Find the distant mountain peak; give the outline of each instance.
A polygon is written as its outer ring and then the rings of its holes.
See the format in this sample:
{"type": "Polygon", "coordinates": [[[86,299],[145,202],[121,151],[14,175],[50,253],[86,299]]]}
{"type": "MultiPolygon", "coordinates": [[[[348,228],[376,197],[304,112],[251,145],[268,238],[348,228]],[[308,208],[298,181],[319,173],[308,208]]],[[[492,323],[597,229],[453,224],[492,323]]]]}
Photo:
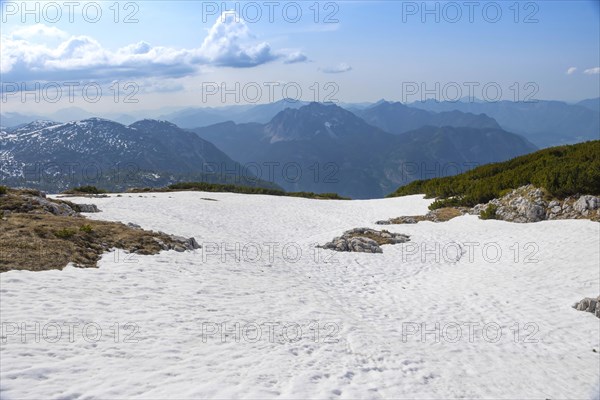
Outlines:
{"type": "Polygon", "coordinates": [[[98,121],[111,121],[105,118],[99,117],[89,117],[91,118],[87,118],[83,120],[98,121]]]}
{"type": "Polygon", "coordinates": [[[331,107],[337,107],[337,105],[331,102],[325,103],[316,102],[312,101],[314,102],[310,102],[306,105],[299,108],[302,109],[306,108],[317,109],[331,107]]]}
{"type": "Polygon", "coordinates": [[[301,103],[301,101],[296,99],[290,98],[282,98],[282,99],[271,104],[284,103],[301,103]]]}
{"type": "Polygon", "coordinates": [[[42,131],[48,128],[55,127],[63,124],[58,122],[47,120],[39,119],[10,130],[13,133],[18,135],[25,134],[33,134],[31,133],[42,131]]]}
{"type": "Polygon", "coordinates": [[[386,103],[391,103],[383,98],[381,99],[371,105],[374,106],[375,106],[386,103]]]}
{"type": "Polygon", "coordinates": [[[165,120],[149,119],[143,119],[133,123],[129,125],[130,128],[137,129],[146,129],[150,128],[165,129],[181,129],[177,125],[171,122],[165,120]]]}
{"type": "Polygon", "coordinates": [[[31,122],[23,126],[23,128],[27,128],[29,130],[39,129],[43,129],[50,126],[58,125],[59,123],[54,121],[48,120],[40,119],[31,122]]]}
{"type": "Polygon", "coordinates": [[[312,102],[297,109],[288,108],[278,113],[265,127],[265,133],[270,142],[306,140],[318,137],[339,138],[351,135],[367,135],[379,129],[369,125],[353,113],[332,103],[327,104],[312,102]]]}
{"type": "Polygon", "coordinates": [[[456,110],[438,113],[431,111],[418,108],[398,102],[382,102],[378,104],[379,105],[355,112],[368,123],[388,132],[395,134],[401,134],[425,126],[448,126],[482,128],[500,128],[497,122],[492,118],[484,114],[480,114],[468,113],[456,110]]]}
{"type": "Polygon", "coordinates": [[[333,103],[326,103],[312,102],[297,109],[291,108],[287,108],[279,113],[272,119],[270,123],[287,118],[292,118],[300,122],[307,119],[318,119],[327,118],[334,119],[343,116],[349,118],[357,118],[354,114],[340,107],[333,103]]]}

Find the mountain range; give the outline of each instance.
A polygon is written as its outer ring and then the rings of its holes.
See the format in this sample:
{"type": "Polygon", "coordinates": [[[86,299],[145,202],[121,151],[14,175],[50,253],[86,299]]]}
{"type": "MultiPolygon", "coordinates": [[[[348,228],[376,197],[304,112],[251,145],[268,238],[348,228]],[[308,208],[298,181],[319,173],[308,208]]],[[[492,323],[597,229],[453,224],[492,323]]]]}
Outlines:
{"type": "MultiPolygon", "coordinates": [[[[490,102],[466,98],[458,101],[448,102],[439,102],[432,100],[407,104],[382,100],[375,103],[337,103],[337,105],[350,111],[364,119],[369,123],[391,133],[402,133],[428,125],[483,128],[498,128],[520,134],[540,148],[597,139],[600,137],[600,98],[589,99],[574,103],[541,100],[533,102],[516,102],[506,101],[490,102]]],[[[284,99],[272,103],[251,105],[234,105],[218,107],[164,107],[159,110],[143,110],[130,113],[108,113],[100,116],[127,125],[141,119],[156,118],[169,121],[184,129],[193,129],[229,121],[239,124],[254,122],[263,124],[267,123],[280,112],[288,108],[297,109],[308,104],[307,102],[284,99]]],[[[35,120],[49,120],[66,122],[99,116],[77,107],[68,107],[43,116],[6,112],[0,114],[0,127],[14,127],[23,125],[35,120]]]]}
{"type": "Polygon", "coordinates": [[[432,100],[411,103],[409,107],[436,112],[460,111],[467,113],[484,114],[495,119],[502,128],[522,135],[541,148],[565,144],[570,144],[590,140],[596,140],[600,138],[600,112],[598,111],[600,99],[589,99],[576,104],[569,104],[557,101],[513,102],[509,101],[487,102],[439,102],[432,100]]]}
{"type": "Polygon", "coordinates": [[[486,114],[457,111],[431,111],[392,102],[381,101],[373,105],[347,105],[353,112],[333,104],[295,102],[293,107],[285,107],[285,103],[248,107],[243,112],[235,106],[234,116],[244,115],[253,121],[242,123],[231,121],[185,130],[170,122],[146,119],[127,125],[101,118],[92,118],[64,123],[48,121],[38,121],[15,128],[1,128],[0,133],[0,178],[4,184],[16,186],[32,186],[51,191],[57,191],[81,184],[92,184],[113,190],[144,186],[155,187],[183,181],[201,181],[278,188],[290,191],[331,192],[354,198],[381,197],[414,180],[457,174],[483,164],[506,160],[538,149],[526,137],[506,131],[494,118],[486,114]],[[276,114],[264,122],[271,113],[276,114]]]}
{"type": "Polygon", "coordinates": [[[37,121],[15,129],[5,129],[0,132],[0,180],[6,185],[32,187],[53,191],[58,191],[81,185],[94,185],[113,190],[123,190],[130,187],[158,187],[185,180],[219,183],[233,183],[250,186],[278,187],[272,184],[258,180],[248,171],[209,142],[166,121],[142,120],[126,126],[113,121],[97,118],[91,118],[86,120],[63,123],[48,121],[37,121]]]}
{"type": "Polygon", "coordinates": [[[493,119],[484,114],[477,115],[472,113],[453,110],[439,113],[420,109],[407,106],[399,102],[392,102],[382,101],[371,107],[360,110],[353,110],[354,113],[362,118],[370,124],[378,127],[388,132],[395,134],[403,133],[426,126],[435,126],[440,127],[444,126],[463,127],[482,128],[501,129],[500,125],[493,119]]]}
{"type": "Polygon", "coordinates": [[[196,108],[188,108],[160,116],[161,119],[168,120],[183,128],[193,128],[210,125],[231,120],[240,123],[256,122],[265,123],[269,121],[278,113],[288,108],[299,108],[307,104],[307,102],[284,99],[276,102],[256,105],[241,105],[221,107],[214,108],[210,107],[196,108]]]}
{"type": "MultiPolygon", "coordinates": [[[[267,124],[253,123],[237,124],[232,121],[192,130],[201,137],[213,143],[242,164],[256,164],[258,169],[265,172],[270,165],[274,173],[268,177],[288,191],[334,192],[354,198],[381,197],[397,187],[416,179],[422,179],[424,175],[442,176],[462,172],[477,165],[504,160],[533,151],[537,148],[521,136],[504,131],[492,123],[489,118],[481,115],[482,127],[422,126],[417,130],[396,134],[390,133],[370,124],[350,111],[332,104],[311,103],[298,109],[287,109],[279,113],[267,124]]],[[[392,126],[394,114],[382,113],[379,121],[381,126],[392,126]]],[[[465,120],[479,120],[473,116],[465,120]]]]}

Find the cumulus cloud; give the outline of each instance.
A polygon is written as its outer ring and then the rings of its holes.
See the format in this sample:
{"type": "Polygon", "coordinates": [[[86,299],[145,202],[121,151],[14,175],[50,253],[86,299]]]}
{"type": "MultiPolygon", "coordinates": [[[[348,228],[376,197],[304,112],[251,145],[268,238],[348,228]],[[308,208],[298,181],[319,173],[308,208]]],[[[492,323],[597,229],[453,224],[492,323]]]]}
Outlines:
{"type": "Polygon", "coordinates": [[[352,67],[346,63],[341,63],[335,66],[326,67],[322,69],[322,72],[327,73],[342,73],[347,72],[352,70],[352,67]]]}
{"type": "Polygon", "coordinates": [[[567,75],[571,75],[576,72],[577,68],[575,67],[571,67],[567,69],[566,73],[567,75]]]}
{"type": "Polygon", "coordinates": [[[8,35],[0,35],[0,70],[4,81],[90,80],[159,77],[178,78],[196,73],[200,66],[211,66],[241,68],[253,67],[276,60],[299,62],[305,56],[300,53],[288,53],[281,51],[274,51],[267,42],[254,43],[254,38],[245,22],[234,14],[229,13],[217,18],[200,47],[192,49],[180,49],[158,46],[154,47],[143,41],[125,46],[114,51],[105,48],[94,38],[87,36],[70,36],[58,29],[40,24],[14,31],[8,35]],[[61,43],[54,47],[30,39],[40,35],[63,39],[61,43]]]}
{"type": "Polygon", "coordinates": [[[195,71],[196,66],[192,61],[192,53],[188,50],[180,50],[161,47],[151,47],[143,42],[112,51],[106,49],[96,40],[88,36],[72,36],[55,47],[35,43],[25,40],[15,40],[4,36],[0,38],[1,53],[0,70],[4,81],[34,81],[99,80],[146,77],[154,76],[161,77],[180,77],[195,71]]]}
{"type": "Polygon", "coordinates": [[[593,68],[592,68],[584,70],[584,73],[590,75],[600,74],[600,67],[595,67],[593,68]]]}
{"type": "Polygon", "coordinates": [[[226,12],[219,18],[209,31],[201,46],[197,51],[197,55],[200,59],[205,58],[210,65],[223,66],[241,68],[253,67],[259,65],[284,57],[284,54],[278,53],[273,51],[268,43],[263,42],[252,45],[241,45],[245,42],[252,38],[252,36],[245,22],[234,13],[226,12]]]}
{"type": "Polygon", "coordinates": [[[134,44],[131,44],[120,49],[119,48],[119,53],[124,55],[131,54],[146,54],[150,52],[152,48],[151,45],[146,42],[142,41],[139,42],[134,44]]]}
{"type": "Polygon", "coordinates": [[[301,52],[297,51],[292,53],[291,53],[285,57],[284,62],[284,63],[289,64],[306,62],[308,61],[308,57],[304,54],[301,52]]]}

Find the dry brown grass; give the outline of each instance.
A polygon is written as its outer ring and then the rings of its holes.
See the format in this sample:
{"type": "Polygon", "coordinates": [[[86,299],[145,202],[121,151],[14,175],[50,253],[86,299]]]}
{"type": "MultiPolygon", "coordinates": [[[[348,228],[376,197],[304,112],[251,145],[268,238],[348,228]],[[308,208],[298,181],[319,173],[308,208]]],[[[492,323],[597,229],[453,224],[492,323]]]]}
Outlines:
{"type": "Polygon", "coordinates": [[[457,217],[463,215],[463,211],[462,213],[458,208],[452,207],[444,207],[446,208],[441,208],[434,211],[436,215],[438,223],[439,222],[445,222],[457,217]]]}
{"type": "Polygon", "coordinates": [[[408,218],[417,222],[430,220],[427,216],[421,215],[417,216],[406,216],[395,218],[390,219],[391,224],[404,224],[409,223],[404,220],[408,218]]]}
{"type": "Polygon", "coordinates": [[[155,237],[166,243],[172,242],[168,235],[132,228],[120,223],[89,220],[81,217],[58,216],[47,214],[40,215],[30,214],[12,214],[0,221],[0,273],[12,270],[29,270],[34,271],[64,268],[69,262],[81,267],[94,267],[102,254],[113,247],[140,254],[156,254],[162,250],[155,237]],[[61,232],[75,232],[71,235],[61,235],[61,232]]]}
{"type": "MultiPolygon", "coordinates": [[[[113,248],[121,249],[140,254],[156,254],[163,249],[156,239],[161,240],[164,244],[173,246],[177,243],[166,234],[132,228],[121,223],[115,222],[89,220],[77,214],[70,216],[54,215],[30,198],[40,196],[38,191],[10,190],[8,194],[0,195],[0,233],[0,273],[12,270],[25,270],[36,271],[54,269],[63,269],[69,262],[81,267],[95,267],[102,254],[113,248]]],[[[45,199],[54,203],[73,204],[56,200],[45,199]]]]}
{"type": "Polygon", "coordinates": [[[393,224],[403,224],[408,223],[407,219],[417,222],[424,221],[441,222],[445,222],[457,217],[464,215],[466,212],[466,208],[450,207],[445,207],[429,211],[426,215],[412,216],[407,216],[394,218],[389,221],[393,224]]]}

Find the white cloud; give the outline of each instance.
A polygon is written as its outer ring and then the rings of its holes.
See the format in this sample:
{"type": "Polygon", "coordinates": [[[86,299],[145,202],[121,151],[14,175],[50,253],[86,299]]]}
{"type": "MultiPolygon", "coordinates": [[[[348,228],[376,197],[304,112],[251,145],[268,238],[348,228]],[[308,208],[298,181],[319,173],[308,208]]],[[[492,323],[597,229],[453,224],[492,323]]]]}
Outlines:
{"type": "Polygon", "coordinates": [[[352,67],[346,63],[341,63],[336,66],[323,68],[321,71],[325,73],[342,73],[347,72],[352,70],[352,67]]]}
{"type": "Polygon", "coordinates": [[[221,66],[239,67],[237,68],[257,66],[275,59],[279,57],[273,53],[269,44],[264,42],[253,45],[242,46],[240,42],[251,37],[249,30],[245,22],[234,13],[228,12],[224,12],[210,29],[208,35],[204,40],[197,52],[198,57],[207,59],[210,64],[221,66]]]}
{"type": "Polygon", "coordinates": [[[299,51],[295,51],[286,56],[284,60],[284,63],[289,64],[305,62],[309,61],[307,56],[301,52],[299,51]]]}
{"type": "Polygon", "coordinates": [[[141,41],[140,42],[133,44],[131,44],[120,49],[119,48],[119,53],[124,54],[145,54],[149,53],[152,48],[147,42],[141,41]]]}
{"type": "Polygon", "coordinates": [[[571,75],[576,72],[577,68],[575,67],[571,67],[567,69],[566,73],[567,75],[571,75]]]}
{"type": "Polygon", "coordinates": [[[13,39],[17,40],[22,39],[32,39],[38,37],[53,38],[57,38],[64,39],[68,37],[67,33],[55,27],[47,26],[43,24],[38,23],[33,25],[17,29],[13,31],[10,35],[13,39]]]}
{"type": "Polygon", "coordinates": [[[115,51],[107,50],[94,38],[87,36],[69,36],[66,32],[40,24],[14,31],[10,34],[0,36],[0,71],[5,81],[99,80],[129,78],[160,77],[178,78],[196,73],[200,66],[209,66],[243,68],[253,67],[282,58],[286,63],[299,61],[304,55],[300,53],[292,53],[272,50],[269,44],[265,42],[254,43],[252,34],[244,20],[230,13],[219,17],[209,31],[199,48],[189,49],[180,49],[165,47],[154,47],[143,41],[125,46],[115,51]],[[37,38],[41,34],[64,39],[56,47],[29,38],[37,38]]]}
{"type": "Polygon", "coordinates": [[[584,70],[584,73],[590,75],[600,74],[600,67],[595,67],[593,68],[592,68],[584,70]]]}

